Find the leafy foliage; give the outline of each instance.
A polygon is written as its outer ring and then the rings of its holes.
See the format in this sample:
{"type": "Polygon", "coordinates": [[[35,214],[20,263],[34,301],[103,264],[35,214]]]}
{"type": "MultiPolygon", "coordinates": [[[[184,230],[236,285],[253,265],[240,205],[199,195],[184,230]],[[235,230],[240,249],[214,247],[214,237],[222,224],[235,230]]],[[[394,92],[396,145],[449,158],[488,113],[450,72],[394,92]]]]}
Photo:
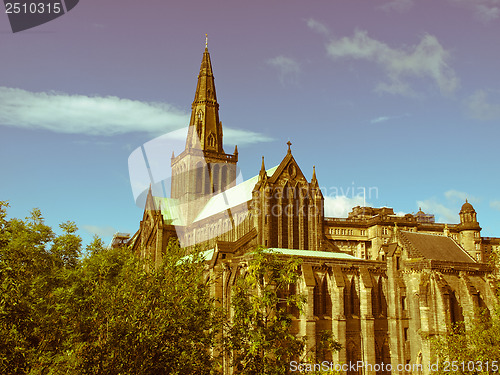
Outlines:
{"type": "Polygon", "coordinates": [[[467,330],[457,330],[443,337],[436,339],[433,343],[433,348],[436,355],[436,360],[432,363],[440,362],[435,373],[440,374],[445,374],[452,371],[458,374],[484,373],[485,374],[492,372],[491,367],[495,362],[496,372],[500,367],[500,320],[497,312],[491,317],[486,314],[482,314],[481,317],[474,321],[471,328],[467,330]],[[488,372],[487,365],[490,367],[488,372]]]}
{"type": "Polygon", "coordinates": [[[7,204],[3,201],[0,206],[0,374],[64,374],[69,373],[92,374],[209,374],[215,362],[211,354],[218,321],[205,281],[203,260],[196,256],[187,258],[177,244],[171,243],[160,268],[150,267],[127,249],[107,249],[98,237],[87,247],[85,257],[81,258],[81,239],[76,234],[77,226],[70,222],[60,225],[63,234],[58,236],[45,224],[39,210],[34,210],[26,221],[15,219],[7,220],[6,212],[7,204]]]}
{"type": "MultiPolygon", "coordinates": [[[[97,236],[84,250],[74,222],[60,224],[61,235],[45,224],[41,211],[36,208],[26,220],[7,219],[7,202],[0,203],[0,374],[52,375],[72,373],[85,374],[210,374],[220,371],[222,355],[230,359],[238,374],[288,374],[290,360],[297,359],[303,362],[311,352],[305,353],[305,340],[292,332],[293,320],[302,311],[305,301],[303,296],[290,291],[297,281],[300,262],[296,259],[282,260],[268,251],[258,249],[250,255],[247,268],[235,285],[232,298],[232,316],[225,316],[210,297],[205,263],[199,254],[188,254],[175,243],[171,243],[163,256],[163,263],[156,267],[137,257],[127,248],[108,249],[97,236]]],[[[340,346],[326,331],[314,350],[338,350],[340,346]]]]}
{"type": "MultiPolygon", "coordinates": [[[[241,374],[286,374],[290,372],[289,362],[295,359],[304,359],[305,339],[292,333],[292,310],[302,312],[305,304],[304,296],[293,293],[285,293],[298,282],[300,259],[292,258],[285,261],[278,258],[276,254],[264,249],[260,248],[252,253],[245,273],[240,274],[233,291],[232,304],[233,315],[229,326],[226,332],[226,346],[236,373],[241,374]]],[[[332,339],[331,335],[325,334],[319,344],[332,351],[340,349],[340,345],[332,339]]]]}
{"type": "MultiPolygon", "coordinates": [[[[432,342],[438,364],[437,374],[449,374],[450,371],[460,374],[485,374],[493,372],[498,372],[500,368],[500,305],[497,300],[494,311],[489,311],[485,309],[478,311],[478,317],[473,321],[467,329],[462,325],[458,326],[449,334],[443,337],[439,337],[432,342]],[[447,363],[447,367],[443,365],[447,363]]],[[[500,281],[498,272],[500,264],[500,257],[498,252],[493,252],[491,259],[491,265],[495,267],[496,277],[493,281],[497,290],[497,298],[499,298],[498,292],[500,291],[500,281]]]]}

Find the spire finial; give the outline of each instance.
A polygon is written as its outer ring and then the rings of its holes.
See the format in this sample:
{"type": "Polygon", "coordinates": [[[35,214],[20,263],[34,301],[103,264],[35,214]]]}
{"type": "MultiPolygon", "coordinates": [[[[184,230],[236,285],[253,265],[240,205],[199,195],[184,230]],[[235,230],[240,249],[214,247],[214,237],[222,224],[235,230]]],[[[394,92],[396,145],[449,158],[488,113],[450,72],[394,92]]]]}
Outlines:
{"type": "Polygon", "coordinates": [[[262,181],[267,179],[267,174],[265,168],[264,160],[264,156],[262,156],[262,161],[261,168],[259,174],[259,181],[262,181]]]}
{"type": "Polygon", "coordinates": [[[288,147],[288,153],[290,153],[291,152],[291,148],[290,148],[292,144],[289,140],[287,143],[288,147]]]}
{"type": "Polygon", "coordinates": [[[468,199],[466,197],[466,203],[468,203],[468,199]]]}
{"type": "Polygon", "coordinates": [[[208,46],[208,34],[205,34],[206,37],[205,42],[205,47],[207,50],[208,46]]]}
{"type": "Polygon", "coordinates": [[[316,180],[317,179],[315,170],[315,166],[313,164],[313,173],[312,180],[316,180]]]}

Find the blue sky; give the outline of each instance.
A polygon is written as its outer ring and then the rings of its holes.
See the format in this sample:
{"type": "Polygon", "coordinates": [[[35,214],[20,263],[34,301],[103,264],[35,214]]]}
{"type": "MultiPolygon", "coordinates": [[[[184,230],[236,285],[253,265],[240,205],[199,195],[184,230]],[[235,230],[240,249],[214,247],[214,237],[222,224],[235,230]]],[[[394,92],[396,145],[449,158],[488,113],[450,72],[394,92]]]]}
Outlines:
{"type": "Polygon", "coordinates": [[[10,217],[25,217],[33,207],[41,208],[50,226],[70,219],[76,222],[86,243],[95,232],[108,240],[114,231],[136,232],[143,210],[135,204],[128,172],[128,157],[138,146],[187,125],[206,33],[214,71],[227,153],[238,143],[240,166],[245,179],[257,175],[263,154],[268,168],[279,163],[287,151],[286,141],[292,141],[292,152],[308,179],[314,164],[325,195],[327,214],[345,216],[351,206],[364,203],[358,195],[363,188],[370,192],[364,201],[374,206],[391,206],[397,212],[416,212],[420,207],[445,222],[458,222],[458,212],[466,197],[474,204],[485,236],[500,236],[499,148],[500,118],[500,77],[498,73],[500,22],[500,0],[372,1],[220,1],[216,2],[188,1],[171,4],[158,0],[136,1],[82,1],[68,14],[40,27],[12,35],[6,15],[0,14],[0,157],[0,199],[11,201],[10,217]]]}

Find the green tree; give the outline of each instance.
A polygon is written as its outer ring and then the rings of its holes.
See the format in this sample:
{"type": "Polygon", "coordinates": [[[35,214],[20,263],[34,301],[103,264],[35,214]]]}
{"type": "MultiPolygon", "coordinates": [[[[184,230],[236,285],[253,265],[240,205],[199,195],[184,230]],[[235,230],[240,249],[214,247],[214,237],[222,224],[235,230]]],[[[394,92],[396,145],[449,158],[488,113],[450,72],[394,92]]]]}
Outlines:
{"type": "Polygon", "coordinates": [[[500,305],[498,302],[500,287],[500,280],[498,279],[499,261],[500,257],[498,252],[494,252],[491,257],[490,264],[494,267],[496,277],[492,283],[496,289],[497,295],[497,301],[492,312],[485,309],[478,311],[478,317],[471,322],[470,326],[466,330],[463,324],[457,326],[447,335],[436,338],[432,341],[432,345],[435,355],[434,363],[439,362],[438,374],[448,374],[452,371],[459,374],[484,374],[500,371],[500,305]]]}
{"type": "Polygon", "coordinates": [[[498,311],[491,315],[483,313],[479,318],[474,321],[469,329],[465,330],[457,330],[445,336],[435,339],[432,344],[436,358],[431,363],[438,362],[439,366],[436,374],[448,374],[452,371],[458,374],[485,374],[500,371],[500,321],[498,311]]]}
{"type": "Polygon", "coordinates": [[[61,296],[73,310],[74,330],[68,357],[60,359],[65,368],[71,368],[83,374],[118,374],[129,373],[152,374],[209,374],[214,361],[211,355],[214,341],[217,320],[204,278],[204,267],[202,258],[187,257],[176,243],[171,243],[165,255],[163,264],[159,268],[149,267],[126,248],[104,250],[94,241],[92,255],[85,259],[71,290],[65,290],[61,296]]]}
{"type": "MultiPolygon", "coordinates": [[[[290,312],[294,310],[302,312],[305,302],[304,296],[288,292],[297,283],[300,260],[296,258],[281,261],[276,254],[258,247],[251,255],[245,273],[240,274],[234,287],[231,302],[233,313],[225,333],[227,354],[231,359],[231,363],[238,374],[286,374],[290,372],[289,361],[296,360],[304,361],[309,353],[304,353],[305,339],[294,334],[291,331],[293,316],[290,312]]],[[[331,334],[325,333],[319,343],[322,349],[333,350],[340,350],[340,345],[332,338],[331,334]]]]}
{"type": "Polygon", "coordinates": [[[210,374],[217,363],[212,354],[219,319],[205,281],[204,261],[197,253],[189,256],[175,242],[169,245],[162,266],[155,268],[138,258],[127,248],[107,249],[98,237],[88,245],[83,259],[76,224],[69,222],[61,224],[62,234],[57,236],[49,226],[45,225],[40,211],[35,209],[27,220],[7,219],[7,203],[1,202],[0,210],[0,374],[9,374],[210,374]]]}
{"type": "Polygon", "coordinates": [[[45,224],[40,210],[34,209],[29,217],[24,220],[14,219],[6,220],[7,202],[0,202],[0,340],[2,344],[0,348],[0,372],[7,374],[21,374],[28,373],[36,361],[57,348],[63,338],[59,331],[60,327],[57,309],[53,299],[53,291],[64,282],[65,277],[60,271],[63,264],[62,255],[75,264],[74,254],[78,255],[81,239],[75,235],[76,227],[72,222],[61,225],[64,232],[62,236],[56,236],[50,227],[45,224]]]}

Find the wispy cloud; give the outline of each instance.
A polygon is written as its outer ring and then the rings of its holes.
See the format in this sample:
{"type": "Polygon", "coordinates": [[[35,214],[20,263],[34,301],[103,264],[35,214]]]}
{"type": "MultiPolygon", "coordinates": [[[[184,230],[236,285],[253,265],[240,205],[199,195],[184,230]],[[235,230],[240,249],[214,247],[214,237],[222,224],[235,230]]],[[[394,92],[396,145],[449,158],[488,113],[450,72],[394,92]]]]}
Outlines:
{"type": "Polygon", "coordinates": [[[273,138],[264,134],[256,132],[245,130],[239,129],[235,129],[224,127],[224,143],[230,145],[244,145],[257,143],[264,142],[269,142],[274,140],[273,138]]]}
{"type": "Polygon", "coordinates": [[[459,214],[460,208],[467,198],[470,203],[479,202],[480,199],[462,191],[451,189],[444,193],[445,200],[433,198],[417,201],[417,204],[424,212],[436,215],[438,222],[449,222],[454,223],[459,222],[459,214]]]}
{"type": "Polygon", "coordinates": [[[387,116],[381,116],[376,118],[375,118],[370,121],[373,125],[374,124],[385,122],[391,119],[391,117],[387,116]]]}
{"type": "Polygon", "coordinates": [[[308,27],[312,30],[320,34],[327,36],[331,33],[325,24],[319,21],[312,18],[310,18],[306,20],[307,24],[308,27]]]}
{"type": "Polygon", "coordinates": [[[433,214],[437,216],[437,222],[444,222],[455,223],[459,221],[458,212],[453,210],[439,202],[435,199],[428,199],[421,201],[417,201],[417,204],[424,212],[433,214]]]}
{"type": "Polygon", "coordinates": [[[392,116],[381,116],[374,118],[371,120],[370,121],[371,124],[377,124],[385,122],[392,120],[398,119],[411,116],[408,114],[402,114],[404,115],[392,116]]]}
{"type": "Polygon", "coordinates": [[[351,209],[356,206],[370,206],[370,204],[364,201],[364,197],[360,196],[349,197],[340,195],[334,197],[328,196],[324,196],[324,204],[325,216],[332,217],[347,217],[349,212],[353,210],[351,209]]]}
{"type": "Polygon", "coordinates": [[[139,131],[157,134],[184,126],[188,123],[189,119],[187,114],[167,104],[142,102],[110,96],[104,97],[79,95],[51,92],[40,92],[36,93],[15,88],[0,87],[0,124],[29,129],[43,129],[61,133],[99,135],[113,135],[139,131]]]}
{"type": "MultiPolygon", "coordinates": [[[[142,132],[157,136],[183,127],[187,127],[189,123],[189,114],[170,105],[164,103],[144,102],[111,96],[106,97],[77,95],[55,92],[32,92],[15,88],[0,87],[0,125],[29,129],[41,129],[59,133],[110,136],[135,132],[142,132]]],[[[256,132],[229,128],[225,127],[225,139],[231,143],[245,144],[270,141],[270,137],[256,132]]]]}
{"type": "Polygon", "coordinates": [[[412,8],[414,4],[413,0],[393,0],[379,7],[381,9],[388,12],[389,11],[394,11],[402,13],[407,12],[412,8]]]}
{"type": "Polygon", "coordinates": [[[280,82],[284,85],[288,83],[298,83],[298,75],[300,72],[300,65],[295,59],[281,55],[267,60],[268,65],[275,67],[278,70],[280,82]]]}
{"type": "Polygon", "coordinates": [[[500,201],[498,200],[494,200],[490,202],[490,207],[492,208],[500,211],[500,201]]]}
{"type": "Polygon", "coordinates": [[[444,195],[446,199],[453,203],[464,203],[466,199],[470,202],[473,203],[477,203],[481,200],[479,198],[472,196],[468,193],[455,190],[452,189],[445,192],[444,195]]]}
{"type": "Polygon", "coordinates": [[[471,117],[480,120],[486,120],[484,121],[500,119],[500,99],[497,103],[492,103],[490,99],[490,93],[484,90],[476,90],[470,97],[466,99],[465,103],[471,117]]]}
{"type": "Polygon", "coordinates": [[[333,60],[348,59],[364,60],[372,62],[381,67],[385,72],[388,80],[377,85],[376,91],[404,95],[414,95],[415,91],[411,87],[412,79],[426,78],[432,80],[443,94],[451,94],[459,87],[459,80],[454,70],[449,66],[450,52],[443,48],[435,36],[427,34],[423,36],[419,44],[406,48],[393,48],[382,42],[370,37],[366,31],[360,30],[355,30],[353,37],[333,38],[326,45],[327,53],[333,60]]]}
{"type": "Polygon", "coordinates": [[[447,0],[452,4],[471,10],[476,18],[482,22],[487,23],[495,20],[500,18],[500,0],[447,0]]]}

